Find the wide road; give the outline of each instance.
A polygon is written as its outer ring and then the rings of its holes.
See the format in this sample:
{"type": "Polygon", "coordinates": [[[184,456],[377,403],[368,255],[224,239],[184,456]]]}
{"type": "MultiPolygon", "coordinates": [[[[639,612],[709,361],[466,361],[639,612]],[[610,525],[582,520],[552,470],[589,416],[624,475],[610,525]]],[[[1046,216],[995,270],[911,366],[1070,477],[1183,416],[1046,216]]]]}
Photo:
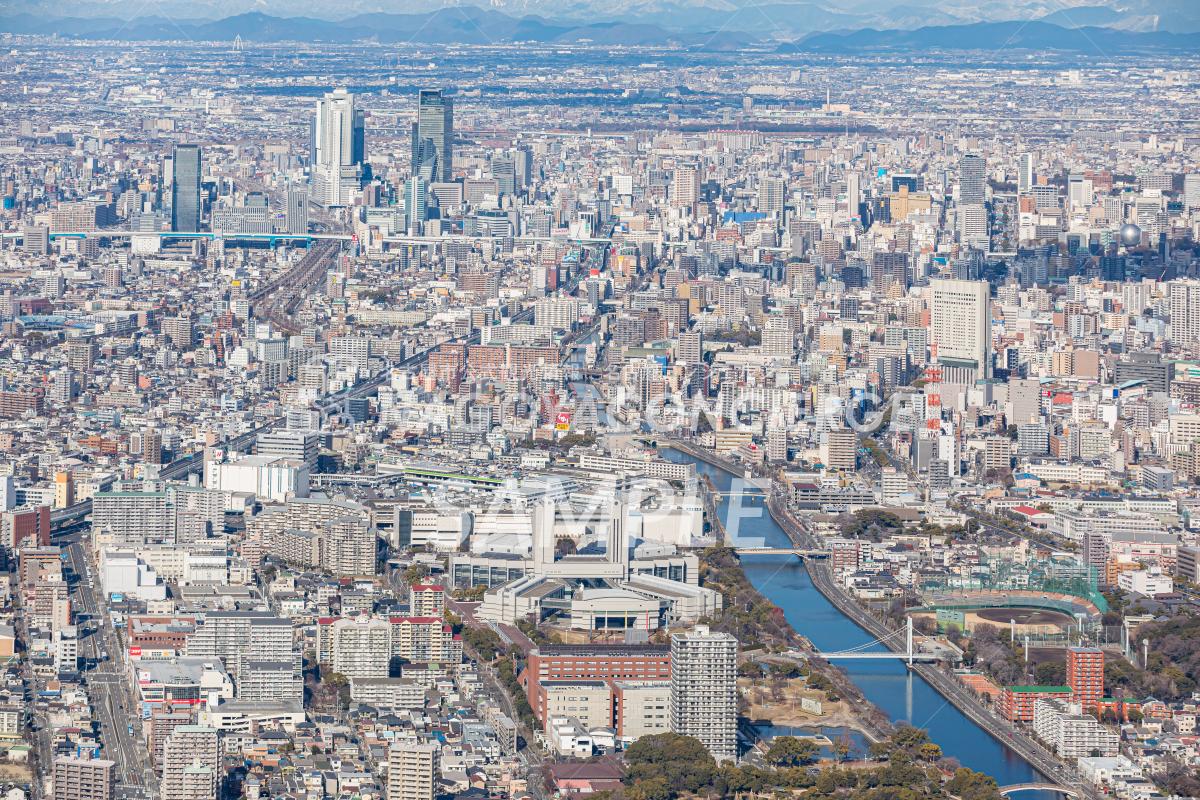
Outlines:
{"type": "Polygon", "coordinates": [[[99,739],[102,744],[102,756],[114,760],[118,766],[118,795],[133,800],[146,800],[157,796],[157,781],[151,765],[147,748],[136,732],[131,734],[128,728],[137,715],[137,699],[120,640],[109,619],[96,571],[92,571],[93,578],[88,577],[88,559],[78,530],[59,538],[56,543],[65,548],[69,564],[77,579],[72,588],[72,600],[75,613],[87,615],[87,624],[94,632],[80,638],[80,658],[95,666],[82,672],[94,714],[99,723],[99,739]]]}

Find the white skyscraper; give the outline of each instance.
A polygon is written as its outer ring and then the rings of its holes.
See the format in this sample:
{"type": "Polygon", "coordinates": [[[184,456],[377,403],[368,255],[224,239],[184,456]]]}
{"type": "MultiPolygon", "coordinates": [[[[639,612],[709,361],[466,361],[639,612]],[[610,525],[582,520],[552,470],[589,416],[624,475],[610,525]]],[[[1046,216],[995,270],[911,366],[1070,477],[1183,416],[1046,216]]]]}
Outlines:
{"type": "Polygon", "coordinates": [[[1032,153],[1027,152],[1021,154],[1019,158],[1018,173],[1018,192],[1022,194],[1028,193],[1033,185],[1034,177],[1034,157],[1032,153]]]}
{"type": "Polygon", "coordinates": [[[1200,282],[1189,280],[1177,280],[1169,283],[1170,323],[1170,340],[1177,344],[1188,344],[1200,341],[1200,282]]]}
{"type": "Polygon", "coordinates": [[[343,89],[336,89],[317,101],[312,135],[312,170],[315,200],[325,206],[346,205],[360,182],[365,155],[364,113],[356,108],[354,96],[343,89]]]}
{"type": "Polygon", "coordinates": [[[991,322],[990,317],[990,287],[987,281],[947,279],[933,279],[930,283],[930,340],[935,360],[944,367],[971,369],[977,379],[990,377],[991,322]]]}
{"type": "Polygon", "coordinates": [[[857,217],[859,214],[859,207],[861,203],[861,176],[856,172],[849,172],[846,177],[846,186],[847,210],[850,217],[857,217]]]}
{"type": "Polygon", "coordinates": [[[791,320],[780,314],[772,314],[766,318],[764,329],[762,333],[761,347],[763,356],[791,360],[795,354],[795,338],[791,320]]]}
{"type": "Polygon", "coordinates": [[[1184,203],[1186,208],[1191,209],[1195,209],[1200,208],[1200,173],[1189,173],[1184,176],[1184,203]]]}
{"type": "Polygon", "coordinates": [[[981,250],[989,249],[990,242],[987,210],[983,204],[964,204],[957,208],[959,236],[960,242],[981,250]]]}
{"type": "Polygon", "coordinates": [[[695,164],[682,164],[675,167],[674,171],[671,195],[671,205],[678,208],[685,208],[693,210],[700,197],[701,173],[700,167],[695,164]]]}
{"type": "Polygon", "coordinates": [[[672,732],[697,738],[718,761],[735,760],[737,756],[737,715],[738,699],[736,681],[738,641],[729,633],[712,633],[707,626],[698,625],[691,631],[673,634],[671,640],[671,693],[670,714],[672,732]]]}
{"type": "Polygon", "coordinates": [[[763,177],[760,181],[758,190],[757,205],[759,211],[774,216],[778,219],[782,218],[785,200],[786,186],[783,179],[775,177],[763,177]]]}

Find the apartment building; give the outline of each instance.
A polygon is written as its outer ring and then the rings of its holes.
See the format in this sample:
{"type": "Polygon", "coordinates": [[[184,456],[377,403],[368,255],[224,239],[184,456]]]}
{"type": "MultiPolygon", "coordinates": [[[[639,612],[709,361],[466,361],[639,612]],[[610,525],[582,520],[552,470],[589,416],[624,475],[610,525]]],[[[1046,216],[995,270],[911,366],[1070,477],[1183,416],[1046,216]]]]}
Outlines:
{"type": "Polygon", "coordinates": [[[698,738],[718,761],[735,760],[737,755],[737,709],[738,699],[736,681],[738,642],[731,634],[711,632],[707,626],[699,625],[692,630],[671,635],[671,728],[673,732],[698,738]]]}
{"type": "Polygon", "coordinates": [[[54,760],[53,768],[53,800],[113,800],[116,783],[116,764],[113,760],[61,757],[54,760]]]}
{"type": "Polygon", "coordinates": [[[161,790],[162,800],[216,800],[221,782],[221,758],[219,748],[219,736],[216,729],[199,725],[181,725],[173,730],[164,742],[161,790]]]}
{"type": "Polygon", "coordinates": [[[437,777],[439,757],[439,746],[433,743],[399,742],[392,745],[388,754],[388,782],[386,800],[433,800],[437,792],[437,777]]]}

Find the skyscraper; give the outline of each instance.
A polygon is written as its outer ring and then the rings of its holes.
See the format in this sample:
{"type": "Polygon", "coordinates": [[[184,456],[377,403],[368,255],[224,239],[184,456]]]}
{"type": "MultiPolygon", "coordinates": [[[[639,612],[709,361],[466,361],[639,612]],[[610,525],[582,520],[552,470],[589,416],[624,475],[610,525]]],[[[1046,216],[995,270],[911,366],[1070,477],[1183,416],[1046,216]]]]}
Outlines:
{"type": "Polygon", "coordinates": [[[439,90],[420,90],[418,98],[418,111],[417,118],[412,127],[412,175],[421,177],[426,183],[451,181],[453,177],[452,145],[453,141],[453,102],[439,90]]]}
{"type": "Polygon", "coordinates": [[[1032,153],[1027,152],[1021,154],[1019,158],[1018,173],[1018,192],[1022,194],[1028,193],[1032,189],[1034,178],[1034,159],[1032,153]]]}
{"type": "Polygon", "coordinates": [[[685,208],[693,210],[700,197],[701,171],[697,164],[680,164],[675,167],[671,195],[671,206],[679,208],[685,208]]]}
{"type": "Polygon", "coordinates": [[[1200,282],[1192,280],[1176,280],[1169,283],[1170,324],[1168,337],[1174,344],[1190,344],[1200,340],[1200,282]]]}
{"type": "Polygon", "coordinates": [[[783,178],[771,177],[763,177],[760,182],[758,190],[757,205],[760,212],[776,216],[778,220],[782,218],[785,200],[786,186],[783,178]]]}
{"type": "Polygon", "coordinates": [[[849,172],[846,177],[846,184],[847,210],[850,218],[860,217],[860,208],[862,200],[861,183],[861,175],[856,172],[849,172]]]}
{"type": "Polygon", "coordinates": [[[990,378],[991,321],[990,316],[990,284],[986,281],[947,279],[933,279],[930,283],[930,340],[936,361],[945,367],[971,369],[975,378],[990,378]]]}
{"type": "Polygon", "coordinates": [[[532,173],[533,155],[531,149],[526,145],[520,145],[515,149],[514,156],[516,168],[516,175],[519,188],[523,190],[529,186],[532,181],[532,173]]]}
{"type": "Polygon", "coordinates": [[[988,250],[990,242],[987,209],[982,203],[974,203],[970,204],[960,204],[957,210],[959,238],[961,243],[983,250],[988,250]]]}
{"type": "Polygon", "coordinates": [[[1200,173],[1189,173],[1184,175],[1184,188],[1183,195],[1185,208],[1190,209],[1200,208],[1200,173]]]}
{"type": "Polygon", "coordinates": [[[342,88],[326,94],[316,105],[312,139],[312,172],[315,200],[325,207],[348,204],[353,193],[361,184],[365,154],[364,112],[356,108],[354,96],[342,88]]]}
{"type": "Polygon", "coordinates": [[[491,175],[496,181],[500,193],[507,195],[515,195],[518,185],[515,158],[511,153],[496,153],[491,160],[491,175]]]}
{"type": "Polygon", "coordinates": [[[404,199],[407,227],[410,233],[416,234],[420,233],[428,212],[428,182],[421,177],[413,176],[406,181],[404,192],[404,199]]]}
{"type": "Polygon", "coordinates": [[[965,154],[960,160],[959,168],[960,174],[960,192],[959,201],[960,205],[973,204],[983,204],[986,199],[985,189],[986,185],[986,162],[982,157],[974,154],[965,154]]]}
{"type": "Polygon", "coordinates": [[[289,185],[287,195],[286,218],[286,233],[296,235],[308,234],[308,213],[309,193],[307,187],[300,185],[289,185]]]}
{"type": "Polygon", "coordinates": [[[735,760],[737,755],[737,710],[738,700],[736,682],[738,641],[729,633],[712,633],[705,625],[697,625],[693,630],[671,635],[671,691],[670,714],[671,730],[676,733],[691,736],[702,742],[717,761],[735,760]]]}
{"type": "Polygon", "coordinates": [[[199,145],[176,145],[173,152],[172,164],[173,164],[171,225],[172,231],[199,232],[201,225],[201,183],[202,153],[199,145]]]}

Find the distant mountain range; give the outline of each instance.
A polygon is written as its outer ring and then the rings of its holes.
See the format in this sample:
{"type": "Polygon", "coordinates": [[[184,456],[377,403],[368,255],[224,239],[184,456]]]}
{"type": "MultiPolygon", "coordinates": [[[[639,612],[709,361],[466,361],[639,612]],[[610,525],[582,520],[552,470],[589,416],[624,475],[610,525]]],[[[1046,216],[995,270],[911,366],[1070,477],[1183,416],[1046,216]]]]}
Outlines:
{"type": "Polygon", "coordinates": [[[1068,28],[1044,22],[1009,22],[922,27],[914,30],[882,30],[867,29],[844,33],[816,33],[799,41],[780,45],[779,52],[825,52],[842,53],[889,50],[903,52],[934,50],[988,51],[1023,50],[1074,52],[1102,56],[1145,50],[1168,50],[1182,52],[1200,52],[1200,33],[1136,32],[1095,26],[1068,28]]]}
{"type": "Polygon", "coordinates": [[[677,44],[682,46],[703,44],[715,49],[730,49],[754,43],[758,38],[736,31],[721,32],[715,36],[699,32],[672,32],[648,23],[605,22],[579,23],[555,22],[532,16],[517,18],[496,11],[470,7],[451,7],[424,14],[368,13],[337,21],[305,17],[277,17],[254,12],[214,20],[174,19],[158,15],[133,19],[72,17],[46,18],[23,13],[0,17],[0,32],[64,36],[85,39],[231,41],[239,35],[245,42],[302,41],[340,43],[369,40],[390,44],[486,44],[516,42],[573,43],[589,41],[600,45],[625,46],[677,44]]]}
{"type": "Polygon", "coordinates": [[[933,26],[967,25],[980,22],[1037,21],[1068,28],[1099,27],[1140,32],[1200,33],[1200,2],[1194,0],[926,0],[650,0],[362,0],[190,0],[74,0],[65,4],[58,0],[0,0],[0,20],[6,28],[29,23],[25,15],[42,22],[62,16],[67,9],[71,17],[92,18],[104,25],[141,17],[150,6],[163,25],[184,27],[239,18],[251,12],[278,19],[295,20],[297,12],[314,19],[348,22],[382,14],[389,23],[398,19],[422,20],[430,14],[472,12],[499,13],[499,17],[484,16],[478,19],[498,22],[506,32],[522,21],[532,19],[539,25],[565,29],[558,34],[603,24],[617,29],[617,38],[709,33],[749,34],[761,40],[792,41],[813,33],[875,30],[912,30],[933,26]]]}
{"type": "Polygon", "coordinates": [[[671,45],[725,51],[750,46],[771,46],[782,52],[828,52],[1027,49],[1107,55],[1146,50],[1200,52],[1200,32],[1137,29],[1116,24],[1128,20],[1112,8],[1093,6],[1071,9],[1071,20],[1089,19],[1089,25],[1070,25],[1063,10],[1033,21],[1004,21],[893,27],[836,27],[839,15],[808,4],[781,4],[739,9],[724,26],[709,29],[636,21],[581,21],[528,15],[520,16],[474,6],[450,6],[423,13],[370,12],[336,20],[302,16],[276,16],[256,11],[212,20],[158,15],[126,19],[118,17],[56,17],[23,12],[0,15],[0,32],[60,36],[84,39],[230,41],[239,35],[245,43],[295,41],[342,43],[369,40],[387,44],[591,43],[608,46],[671,45]],[[803,21],[835,27],[788,36],[803,21]],[[751,25],[751,16],[772,13],[775,27],[751,25]]]}

